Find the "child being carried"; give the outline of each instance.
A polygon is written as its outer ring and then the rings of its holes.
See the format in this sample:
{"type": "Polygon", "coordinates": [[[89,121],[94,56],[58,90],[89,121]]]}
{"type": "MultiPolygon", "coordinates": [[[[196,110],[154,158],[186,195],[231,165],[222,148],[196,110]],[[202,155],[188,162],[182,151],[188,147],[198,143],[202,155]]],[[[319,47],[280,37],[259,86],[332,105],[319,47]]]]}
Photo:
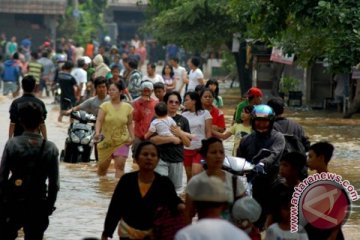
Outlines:
{"type": "Polygon", "coordinates": [[[149,139],[155,133],[160,136],[169,136],[174,137],[174,133],[173,135],[171,131],[171,126],[176,126],[176,122],[172,119],[174,118],[168,116],[167,111],[167,105],[163,102],[158,102],[160,103],[156,104],[155,109],[156,118],[152,120],[148,131],[145,135],[145,139],[149,139]]]}

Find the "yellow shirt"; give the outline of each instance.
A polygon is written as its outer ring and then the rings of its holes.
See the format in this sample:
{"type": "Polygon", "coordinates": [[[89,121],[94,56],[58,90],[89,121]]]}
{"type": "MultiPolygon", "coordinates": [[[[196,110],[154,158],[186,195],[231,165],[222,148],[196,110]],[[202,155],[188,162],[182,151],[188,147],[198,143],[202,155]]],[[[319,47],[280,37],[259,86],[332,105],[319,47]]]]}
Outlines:
{"type": "Polygon", "coordinates": [[[234,135],[234,142],[233,153],[232,151],[233,156],[236,156],[236,152],[242,138],[243,137],[246,135],[251,133],[251,125],[247,126],[245,126],[241,123],[235,123],[233,126],[232,125],[228,131],[233,135],[234,135]]]}
{"type": "Polygon", "coordinates": [[[127,126],[129,119],[132,114],[133,108],[129,103],[123,102],[119,105],[119,108],[115,108],[110,102],[105,102],[99,106],[105,114],[104,123],[103,121],[101,132],[105,137],[103,141],[98,144],[98,153],[99,161],[105,160],[109,158],[115,150],[126,142],[129,138],[129,134],[127,126]]]}

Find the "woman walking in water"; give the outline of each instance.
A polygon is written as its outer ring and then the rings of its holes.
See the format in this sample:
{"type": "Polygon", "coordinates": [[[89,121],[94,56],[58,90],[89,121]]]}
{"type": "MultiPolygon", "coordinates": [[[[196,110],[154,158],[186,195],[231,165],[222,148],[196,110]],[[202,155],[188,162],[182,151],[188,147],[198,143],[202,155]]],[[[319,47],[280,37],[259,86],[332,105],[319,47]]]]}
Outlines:
{"type": "Polygon", "coordinates": [[[133,110],[132,106],[129,104],[120,100],[121,94],[125,88],[122,82],[110,84],[109,93],[110,101],[102,104],[101,103],[97,118],[95,141],[102,141],[97,144],[98,150],[98,176],[105,176],[110,165],[112,159],[114,159],[115,165],[115,177],[120,178],[124,173],[125,162],[128,156],[129,148],[134,139],[134,134],[132,114],[133,110]]]}

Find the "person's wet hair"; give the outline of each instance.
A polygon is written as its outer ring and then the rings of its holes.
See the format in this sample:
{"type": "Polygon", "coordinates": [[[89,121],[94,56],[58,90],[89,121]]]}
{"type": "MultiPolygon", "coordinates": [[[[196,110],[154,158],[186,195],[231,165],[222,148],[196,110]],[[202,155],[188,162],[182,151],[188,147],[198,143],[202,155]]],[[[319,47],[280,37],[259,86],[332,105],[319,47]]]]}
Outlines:
{"type": "Polygon", "coordinates": [[[74,66],[74,64],[70,61],[66,61],[62,67],[63,70],[71,70],[74,66]]]}
{"type": "Polygon", "coordinates": [[[111,67],[111,72],[116,69],[119,70],[120,70],[119,66],[116,64],[111,67]]]}
{"type": "Polygon", "coordinates": [[[203,139],[202,141],[202,145],[199,151],[199,152],[203,158],[205,158],[209,149],[210,145],[214,143],[217,143],[218,142],[222,144],[222,141],[219,139],[215,137],[211,137],[207,139],[203,139]]]}
{"type": "Polygon", "coordinates": [[[195,67],[199,67],[200,65],[200,59],[197,57],[193,57],[191,58],[191,62],[195,67]]]}
{"type": "Polygon", "coordinates": [[[191,100],[195,101],[195,111],[196,113],[201,110],[203,110],[202,105],[199,94],[197,92],[191,91],[185,94],[184,98],[186,98],[186,96],[189,96],[191,100]]]}
{"type": "Polygon", "coordinates": [[[212,93],[211,94],[214,98],[214,94],[209,88],[203,87],[199,95],[200,95],[200,100],[206,92],[212,93]]]}
{"type": "Polygon", "coordinates": [[[17,52],[15,52],[12,56],[13,59],[18,60],[19,58],[19,53],[17,52]]]}
{"type": "Polygon", "coordinates": [[[83,68],[85,64],[85,60],[80,58],[80,59],[77,60],[77,67],[79,68],[83,68]]]}
{"type": "Polygon", "coordinates": [[[22,86],[23,91],[29,93],[34,91],[36,83],[36,81],[33,75],[28,75],[24,77],[21,82],[22,86]]]}
{"type": "Polygon", "coordinates": [[[209,79],[206,83],[205,87],[208,88],[209,88],[210,85],[215,85],[216,87],[215,91],[213,93],[215,99],[218,100],[219,92],[219,84],[217,80],[215,79],[209,79]]]}
{"type": "Polygon", "coordinates": [[[205,88],[204,85],[197,85],[195,88],[195,92],[199,94],[200,96],[200,94],[204,89],[205,88]]]}
{"type": "Polygon", "coordinates": [[[330,143],[326,141],[321,141],[323,142],[317,142],[310,146],[309,150],[311,150],[318,156],[324,155],[324,160],[326,164],[329,162],[332,157],[334,149],[334,146],[330,143]]]}
{"type": "Polygon", "coordinates": [[[178,63],[179,63],[179,58],[177,57],[171,57],[173,58],[169,58],[172,60],[178,63]]]}
{"type": "Polygon", "coordinates": [[[125,88],[125,86],[123,82],[121,81],[115,83],[111,83],[117,87],[119,91],[123,91],[125,88]]]}
{"type": "Polygon", "coordinates": [[[170,64],[165,64],[162,70],[162,75],[165,75],[165,68],[168,67],[170,68],[170,77],[172,78],[174,75],[175,74],[173,68],[170,64]]]}
{"type": "Polygon", "coordinates": [[[156,69],[156,65],[153,63],[149,63],[148,62],[147,67],[150,67],[152,69],[156,69]]]}
{"type": "Polygon", "coordinates": [[[179,103],[183,102],[182,101],[182,99],[180,93],[176,91],[174,91],[166,93],[163,99],[165,103],[168,103],[169,97],[173,95],[175,95],[178,99],[179,103]]]}
{"type": "Polygon", "coordinates": [[[167,115],[168,111],[167,110],[167,104],[164,102],[160,102],[156,104],[155,107],[155,112],[158,117],[162,117],[167,115]]]}
{"type": "Polygon", "coordinates": [[[282,98],[278,97],[274,98],[273,98],[268,101],[267,105],[271,107],[274,111],[276,116],[283,114],[284,110],[284,100],[282,98]]]}
{"type": "Polygon", "coordinates": [[[158,156],[159,158],[159,153],[158,149],[156,145],[150,141],[146,140],[147,141],[143,141],[138,144],[135,150],[134,155],[134,159],[137,160],[138,160],[141,152],[144,147],[150,145],[154,146],[156,150],[158,156]]]}
{"type": "Polygon", "coordinates": [[[38,55],[39,56],[37,52],[31,52],[31,57],[35,59],[38,59],[38,55]]]}
{"type": "Polygon", "coordinates": [[[281,222],[282,219],[281,214],[281,209],[284,208],[288,209],[290,212],[290,207],[292,196],[292,195],[294,191],[293,189],[284,189],[280,194],[280,195],[275,205],[276,206],[271,206],[274,208],[273,221],[277,223],[281,222]]]}
{"type": "Polygon", "coordinates": [[[154,90],[159,89],[165,89],[165,87],[164,83],[160,82],[157,82],[153,84],[153,86],[154,90]]]}
{"type": "Polygon", "coordinates": [[[107,86],[107,81],[105,77],[101,76],[100,76],[96,78],[95,78],[94,82],[94,86],[95,88],[100,85],[102,84],[106,84],[107,86]]]}
{"type": "Polygon", "coordinates": [[[301,176],[303,170],[306,165],[306,156],[303,154],[299,152],[291,152],[286,154],[281,158],[280,162],[286,162],[288,163],[298,171],[299,176],[301,176]]]}
{"type": "Polygon", "coordinates": [[[38,128],[43,121],[43,111],[40,105],[33,102],[26,102],[19,105],[19,118],[20,122],[24,127],[25,129],[34,130],[38,128]]]}
{"type": "Polygon", "coordinates": [[[129,67],[133,69],[137,69],[138,67],[138,62],[134,59],[130,59],[128,62],[129,67]]]}

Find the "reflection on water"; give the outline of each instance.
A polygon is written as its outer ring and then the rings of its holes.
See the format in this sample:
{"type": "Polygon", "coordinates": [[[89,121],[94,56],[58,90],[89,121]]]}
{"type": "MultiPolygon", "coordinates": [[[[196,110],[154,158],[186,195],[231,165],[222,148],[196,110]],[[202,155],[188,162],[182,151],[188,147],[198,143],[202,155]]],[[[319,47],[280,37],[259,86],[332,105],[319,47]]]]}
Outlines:
{"type": "MultiPolygon", "coordinates": [[[[100,237],[106,212],[112,193],[117,182],[114,178],[114,170],[109,172],[108,177],[100,178],[96,176],[96,168],[94,164],[78,164],[74,165],[61,163],[61,190],[59,194],[57,205],[57,209],[51,219],[50,226],[46,233],[46,239],[72,239],[76,240],[85,237],[100,237]]],[[[330,170],[338,174],[342,175],[344,179],[348,179],[356,188],[359,192],[360,186],[360,180],[359,176],[360,170],[359,158],[360,154],[360,119],[354,120],[342,120],[339,115],[320,112],[293,112],[290,116],[303,125],[312,142],[322,140],[327,140],[333,143],[336,147],[333,159],[330,163],[330,170]]],[[[352,213],[349,220],[343,228],[347,239],[360,239],[360,206],[359,201],[353,204],[352,213]]],[[[233,145],[231,139],[225,142],[225,146],[228,153],[231,153],[233,145]]],[[[131,171],[132,167],[132,161],[128,160],[126,167],[126,171],[131,171]]],[[[59,147],[63,144],[64,138],[56,140],[59,147]]],[[[231,117],[227,116],[227,123],[229,123],[231,117]]]]}

